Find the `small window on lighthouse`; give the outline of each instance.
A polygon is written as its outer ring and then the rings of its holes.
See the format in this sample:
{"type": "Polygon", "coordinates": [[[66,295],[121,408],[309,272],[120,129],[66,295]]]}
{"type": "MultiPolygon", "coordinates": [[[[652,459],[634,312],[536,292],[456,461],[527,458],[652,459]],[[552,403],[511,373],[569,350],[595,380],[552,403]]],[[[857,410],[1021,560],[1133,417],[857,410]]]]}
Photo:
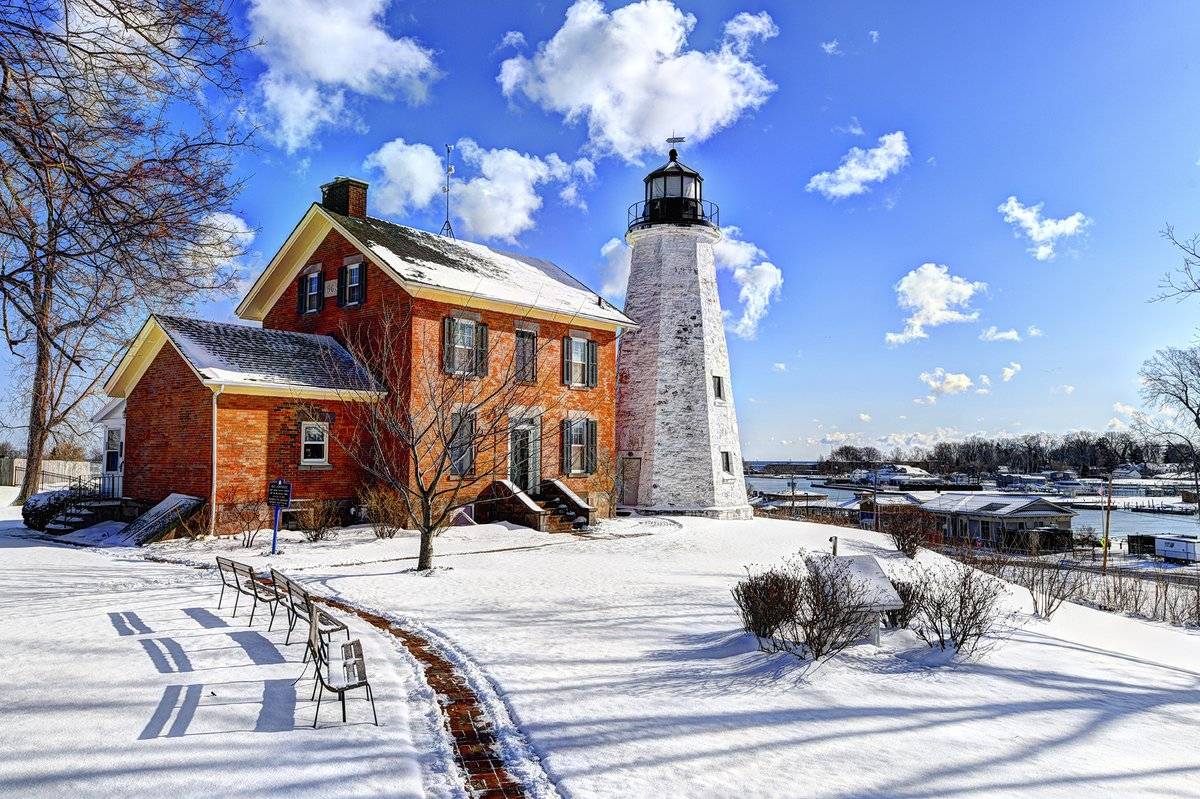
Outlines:
{"type": "Polygon", "coordinates": [[[721,456],[722,468],[725,473],[729,474],[733,474],[733,460],[732,453],[728,451],[722,451],[721,456]]]}
{"type": "Polygon", "coordinates": [[[726,398],[723,377],[715,374],[712,378],[713,382],[714,398],[720,400],[725,400],[726,398]]]}

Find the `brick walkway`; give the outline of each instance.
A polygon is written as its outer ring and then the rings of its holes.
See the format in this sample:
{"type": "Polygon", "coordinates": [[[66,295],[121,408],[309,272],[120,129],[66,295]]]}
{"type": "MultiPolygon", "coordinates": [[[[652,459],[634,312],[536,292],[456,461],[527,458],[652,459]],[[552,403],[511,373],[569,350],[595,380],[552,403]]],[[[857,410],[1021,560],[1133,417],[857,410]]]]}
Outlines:
{"type": "Polygon", "coordinates": [[[345,612],[351,613],[399,640],[423,666],[426,680],[437,696],[443,719],[454,740],[456,761],[466,777],[466,787],[476,799],[517,799],[527,796],[520,784],[507,770],[498,753],[496,738],[475,693],[450,662],[441,656],[424,637],[401,628],[382,616],[362,610],[340,600],[329,598],[319,598],[324,602],[345,612]]]}

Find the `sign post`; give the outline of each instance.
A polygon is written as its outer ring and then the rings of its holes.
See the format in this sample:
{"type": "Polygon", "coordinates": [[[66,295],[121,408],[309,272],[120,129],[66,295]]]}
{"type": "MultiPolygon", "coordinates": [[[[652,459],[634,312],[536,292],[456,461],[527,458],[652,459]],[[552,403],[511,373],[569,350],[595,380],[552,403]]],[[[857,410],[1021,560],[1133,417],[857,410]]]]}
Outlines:
{"type": "Polygon", "coordinates": [[[277,540],[281,517],[281,511],[290,505],[292,490],[291,484],[281,477],[269,483],[267,493],[268,504],[273,508],[273,527],[271,555],[277,554],[277,540]]]}

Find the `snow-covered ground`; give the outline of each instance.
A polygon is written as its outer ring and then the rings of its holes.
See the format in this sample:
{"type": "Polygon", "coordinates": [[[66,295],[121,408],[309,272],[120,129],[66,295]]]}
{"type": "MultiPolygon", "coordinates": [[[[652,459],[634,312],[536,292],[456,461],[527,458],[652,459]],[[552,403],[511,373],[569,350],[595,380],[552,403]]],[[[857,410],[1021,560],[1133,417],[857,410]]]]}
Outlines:
{"type": "Polygon", "coordinates": [[[231,619],[229,602],[218,611],[215,573],[148,561],[130,554],[55,545],[24,535],[10,492],[0,492],[0,729],[0,797],[135,797],[388,796],[461,795],[456,777],[447,771],[446,747],[433,697],[406,654],[370,627],[352,622],[353,632],[364,640],[382,727],[373,727],[367,702],[352,696],[348,702],[349,723],[342,726],[336,701],[323,702],[320,729],[312,730],[311,682],[292,683],[301,671],[302,645],[284,646],[280,624],[267,633],[265,621],[248,628],[245,607],[231,619]]]}
{"type": "MultiPolygon", "coordinates": [[[[940,665],[907,633],[885,634],[881,649],[863,646],[817,668],[758,651],[740,630],[729,591],[747,564],[775,562],[801,548],[827,548],[829,535],[840,536],[839,553],[875,553],[890,570],[905,564],[883,539],[866,532],[786,521],[655,520],[606,522],[599,536],[549,535],[491,525],[450,530],[437,543],[439,569],[425,576],[414,573],[415,538],[378,542],[363,528],[318,545],[289,540],[274,563],[328,592],[400,618],[440,643],[522,728],[563,796],[839,797],[1082,796],[1097,792],[1126,797],[1200,796],[1200,753],[1194,744],[1200,721],[1200,635],[1068,605],[1048,623],[1022,615],[980,662],[940,665]]],[[[154,556],[208,562],[212,543],[171,543],[151,548],[154,556]]],[[[1026,612],[1026,599],[1014,594],[1012,607],[1026,612]]],[[[268,558],[253,553],[243,558],[263,565],[268,558]]]]}
{"type": "Polygon", "coordinates": [[[310,544],[285,533],[281,555],[268,557],[269,531],[245,551],[234,540],[166,543],[141,550],[95,551],[48,546],[21,538],[0,539],[0,604],[4,673],[40,676],[4,689],[6,711],[0,719],[0,758],[0,794],[103,794],[212,792],[346,795],[356,789],[397,794],[447,790],[436,751],[445,743],[429,729],[428,700],[406,659],[372,637],[372,657],[387,664],[380,712],[386,727],[332,725],[316,732],[288,727],[312,720],[304,692],[282,722],[262,708],[263,681],[291,675],[295,664],[259,664],[221,628],[205,628],[188,609],[215,605],[212,573],[160,561],[208,565],[218,548],[259,566],[275,565],[318,590],[394,616],[429,636],[462,668],[493,713],[517,723],[563,797],[1066,797],[1099,794],[1133,797],[1199,796],[1200,634],[1067,605],[1049,623],[1028,617],[1026,598],[1013,592],[1017,621],[978,662],[942,664],[908,633],[884,633],[882,647],[860,646],[816,668],[758,651],[740,629],[729,591],[748,565],[774,563],[802,548],[827,549],[829,535],[839,535],[839,553],[874,553],[889,570],[906,566],[884,539],[862,531],[764,519],[747,522],[653,519],[606,522],[596,536],[550,535],[498,525],[450,529],[438,540],[435,572],[415,574],[415,536],[377,542],[366,528],[344,530],[332,541],[310,544]],[[160,673],[142,641],[177,640],[193,665],[190,674],[160,673]],[[159,705],[171,685],[203,684],[198,707],[186,724],[159,705]],[[152,632],[125,634],[112,616],[132,610],[152,632]],[[261,724],[288,728],[270,736],[250,731],[261,724]]]}

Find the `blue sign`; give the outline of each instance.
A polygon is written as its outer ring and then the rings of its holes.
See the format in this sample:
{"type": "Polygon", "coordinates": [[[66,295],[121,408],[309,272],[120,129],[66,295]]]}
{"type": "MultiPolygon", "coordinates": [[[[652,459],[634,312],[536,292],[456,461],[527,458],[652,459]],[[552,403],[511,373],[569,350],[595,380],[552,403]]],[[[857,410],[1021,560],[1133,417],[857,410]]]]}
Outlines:
{"type": "Polygon", "coordinates": [[[271,555],[277,554],[277,542],[282,510],[290,505],[292,493],[292,484],[281,477],[268,484],[267,496],[268,504],[273,507],[274,516],[271,555]]]}

